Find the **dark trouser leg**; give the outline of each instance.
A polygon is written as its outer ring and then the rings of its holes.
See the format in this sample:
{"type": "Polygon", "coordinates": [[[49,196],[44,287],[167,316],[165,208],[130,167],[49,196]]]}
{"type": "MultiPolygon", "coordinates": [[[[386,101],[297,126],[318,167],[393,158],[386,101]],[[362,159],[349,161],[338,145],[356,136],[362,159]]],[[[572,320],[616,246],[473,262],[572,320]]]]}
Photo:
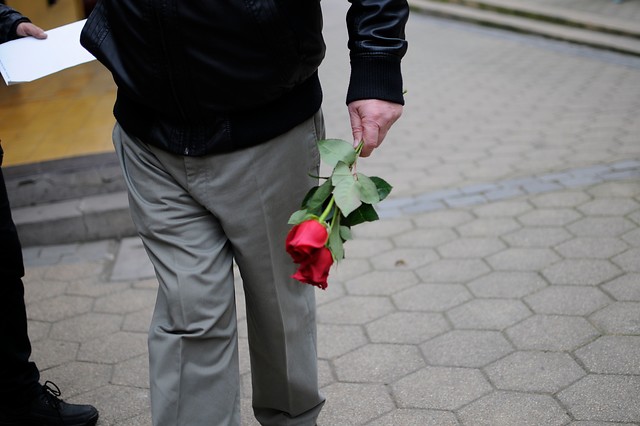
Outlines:
{"type": "Polygon", "coordinates": [[[24,298],[24,288],[21,278],[24,274],[24,269],[21,248],[16,229],[12,219],[6,187],[3,175],[0,168],[0,325],[0,405],[14,406],[27,403],[38,391],[39,372],[35,364],[29,361],[31,347],[27,332],[27,322],[24,298]]]}

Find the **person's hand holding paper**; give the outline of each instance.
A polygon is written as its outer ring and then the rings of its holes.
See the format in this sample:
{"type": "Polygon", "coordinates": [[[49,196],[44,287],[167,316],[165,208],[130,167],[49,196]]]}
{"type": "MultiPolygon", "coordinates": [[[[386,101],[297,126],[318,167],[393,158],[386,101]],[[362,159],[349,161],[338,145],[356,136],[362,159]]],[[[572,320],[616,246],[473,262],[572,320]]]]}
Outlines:
{"type": "Polygon", "coordinates": [[[30,36],[39,39],[47,39],[47,34],[41,28],[29,22],[22,22],[17,26],[16,31],[17,35],[21,37],[26,37],[30,36]]]}
{"type": "Polygon", "coordinates": [[[79,38],[80,32],[86,20],[82,20],[47,31],[46,33],[33,24],[24,22],[19,25],[17,32],[23,38],[0,44],[0,73],[7,85],[28,82],[95,59],[95,58],[80,45],[79,38]]]}

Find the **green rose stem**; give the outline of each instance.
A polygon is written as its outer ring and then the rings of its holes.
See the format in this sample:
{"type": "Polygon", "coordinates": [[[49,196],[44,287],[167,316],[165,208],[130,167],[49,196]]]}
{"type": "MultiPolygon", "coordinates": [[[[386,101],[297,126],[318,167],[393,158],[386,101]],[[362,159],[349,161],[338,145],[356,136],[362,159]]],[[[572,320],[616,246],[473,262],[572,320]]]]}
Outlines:
{"type": "Polygon", "coordinates": [[[325,222],[331,210],[335,203],[335,198],[332,194],[328,205],[325,209],[321,215],[318,220],[321,222],[325,222]]]}
{"type": "MultiPolygon", "coordinates": [[[[334,213],[331,222],[329,226],[329,235],[340,213],[338,206],[335,203],[335,197],[332,193],[329,203],[319,218],[319,222],[325,222],[332,209],[335,205],[334,213]]],[[[361,140],[358,145],[355,149],[356,153],[356,159],[351,167],[352,173],[355,178],[356,174],[355,168],[356,170],[357,159],[361,152],[364,145],[364,140],[361,140]]]]}

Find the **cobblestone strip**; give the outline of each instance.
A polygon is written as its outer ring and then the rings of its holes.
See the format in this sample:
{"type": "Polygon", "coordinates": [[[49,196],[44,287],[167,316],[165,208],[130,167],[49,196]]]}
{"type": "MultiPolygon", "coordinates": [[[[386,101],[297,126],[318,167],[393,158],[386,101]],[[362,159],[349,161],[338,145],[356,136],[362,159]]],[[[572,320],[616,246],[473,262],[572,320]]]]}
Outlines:
{"type": "Polygon", "coordinates": [[[388,199],[380,203],[378,213],[381,218],[394,218],[409,214],[421,213],[451,208],[484,204],[524,195],[528,195],[586,186],[611,181],[640,177],[640,160],[626,160],[613,163],[578,168],[536,176],[504,180],[493,183],[485,183],[469,185],[464,187],[440,190],[410,197],[388,199]]]}

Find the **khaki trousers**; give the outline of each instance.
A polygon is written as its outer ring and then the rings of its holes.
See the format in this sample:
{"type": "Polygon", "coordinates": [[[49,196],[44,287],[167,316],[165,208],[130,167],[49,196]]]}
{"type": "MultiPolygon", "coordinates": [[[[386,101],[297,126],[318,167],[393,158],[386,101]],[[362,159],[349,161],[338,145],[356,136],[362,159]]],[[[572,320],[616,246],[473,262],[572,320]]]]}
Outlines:
{"type": "Polygon", "coordinates": [[[149,334],[150,383],[152,417],[154,426],[240,426],[240,388],[235,297],[232,262],[238,265],[245,292],[251,367],[254,415],[263,426],[314,425],[324,401],[318,390],[314,287],[290,279],[296,268],[285,251],[285,237],[290,227],[287,223],[289,215],[297,209],[309,188],[315,184],[320,162],[315,140],[324,137],[324,125],[320,113],[270,142],[232,153],[199,157],[173,155],[127,135],[116,123],[113,139],[128,188],[132,217],[156,272],[159,288],[149,334]]]}

